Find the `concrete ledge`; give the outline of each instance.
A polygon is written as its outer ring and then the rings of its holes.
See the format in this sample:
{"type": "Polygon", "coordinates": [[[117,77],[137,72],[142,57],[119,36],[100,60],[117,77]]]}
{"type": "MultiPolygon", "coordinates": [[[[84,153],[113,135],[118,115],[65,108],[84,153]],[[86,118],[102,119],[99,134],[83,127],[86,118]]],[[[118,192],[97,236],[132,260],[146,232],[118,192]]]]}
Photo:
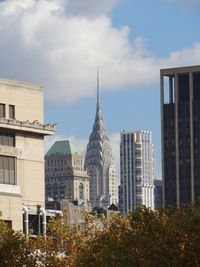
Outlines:
{"type": "Polygon", "coordinates": [[[15,185],[4,184],[0,184],[0,194],[12,195],[16,195],[21,196],[20,193],[21,195],[21,191],[19,186],[15,185]]]}
{"type": "Polygon", "coordinates": [[[40,123],[36,120],[32,122],[28,121],[20,121],[13,119],[0,118],[0,128],[9,129],[19,131],[34,133],[44,135],[50,135],[54,134],[55,130],[55,125],[57,124],[42,124],[40,123]]]}
{"type": "Polygon", "coordinates": [[[13,87],[17,87],[21,89],[33,90],[42,91],[43,91],[43,87],[40,85],[32,84],[20,81],[11,80],[3,79],[1,77],[0,81],[0,85],[5,85],[12,88],[13,87]]]}

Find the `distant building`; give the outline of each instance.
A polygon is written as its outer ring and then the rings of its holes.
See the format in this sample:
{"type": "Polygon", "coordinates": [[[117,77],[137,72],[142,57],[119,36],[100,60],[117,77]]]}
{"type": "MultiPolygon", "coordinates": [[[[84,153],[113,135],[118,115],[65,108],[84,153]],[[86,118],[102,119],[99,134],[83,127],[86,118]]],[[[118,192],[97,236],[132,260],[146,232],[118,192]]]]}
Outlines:
{"type": "Polygon", "coordinates": [[[65,140],[63,141],[58,141],[54,143],[45,156],[45,176],[46,202],[58,202],[63,199],[68,199],[66,200],[72,201],[76,200],[80,202],[89,202],[89,178],[86,171],[84,169],[84,157],[77,152],[70,141],[65,140]]]}
{"type": "Polygon", "coordinates": [[[154,176],[155,178],[154,169],[154,147],[152,143],[152,133],[148,131],[144,131],[126,132],[123,131],[121,134],[120,151],[120,176],[121,180],[120,193],[120,205],[121,211],[124,215],[131,211],[135,210],[137,208],[141,205],[154,209],[154,176]]]}
{"type": "Polygon", "coordinates": [[[66,213],[67,224],[70,226],[74,226],[78,224],[80,225],[84,223],[85,223],[85,211],[89,212],[88,211],[85,207],[84,205],[78,205],[77,201],[76,203],[75,201],[74,203],[67,200],[64,200],[60,201],[60,208],[63,213],[66,213]]]}
{"type": "Polygon", "coordinates": [[[24,224],[24,231],[28,236],[28,231],[31,226],[30,216],[36,218],[36,215],[42,213],[44,218],[45,197],[44,176],[44,136],[54,134],[55,126],[50,124],[44,124],[43,89],[42,87],[26,83],[8,80],[0,80],[0,204],[1,218],[14,230],[18,230],[23,231],[24,224]],[[22,216],[22,209],[24,213],[22,216]]]}
{"type": "Polygon", "coordinates": [[[200,200],[200,118],[200,66],[191,66],[186,67],[163,69],[160,72],[161,87],[160,85],[161,95],[161,114],[162,136],[162,155],[163,189],[163,205],[175,205],[179,206],[183,204],[200,200]]]}
{"type": "Polygon", "coordinates": [[[122,185],[119,185],[118,188],[118,202],[119,200],[118,204],[118,208],[121,213],[123,212],[123,194],[122,185]]]}
{"type": "Polygon", "coordinates": [[[154,206],[155,210],[158,210],[162,208],[162,180],[156,179],[154,181],[154,206]]]}
{"type": "Polygon", "coordinates": [[[89,141],[86,152],[85,161],[85,167],[90,177],[90,199],[92,206],[103,207],[107,208],[111,203],[118,204],[118,197],[116,169],[108,136],[105,128],[102,115],[100,103],[99,92],[99,84],[97,80],[97,104],[95,121],[93,127],[92,133],[90,134],[89,141]]]}
{"type": "Polygon", "coordinates": [[[78,224],[80,227],[86,223],[85,216],[86,216],[85,212],[89,213],[94,219],[94,223],[100,227],[104,227],[101,218],[102,216],[110,220],[115,216],[119,215],[118,207],[113,204],[106,209],[101,207],[95,207],[91,212],[86,205],[78,205],[77,201],[71,202],[67,200],[61,200],[59,204],[60,205],[60,209],[63,214],[66,214],[66,223],[70,226],[74,226],[78,224]]]}

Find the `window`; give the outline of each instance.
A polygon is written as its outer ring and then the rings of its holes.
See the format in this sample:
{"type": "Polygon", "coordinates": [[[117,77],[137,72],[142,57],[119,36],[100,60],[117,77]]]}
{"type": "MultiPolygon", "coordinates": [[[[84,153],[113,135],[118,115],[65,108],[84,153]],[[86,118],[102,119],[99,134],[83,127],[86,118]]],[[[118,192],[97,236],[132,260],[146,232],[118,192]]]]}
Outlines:
{"type": "Polygon", "coordinates": [[[136,169],[136,175],[142,175],[142,170],[140,169],[136,169]]]}
{"type": "Polygon", "coordinates": [[[139,180],[137,177],[136,182],[136,186],[137,186],[141,185],[142,181],[139,177],[139,180]]]}
{"type": "Polygon", "coordinates": [[[47,198],[50,197],[51,197],[51,192],[52,192],[51,188],[51,184],[47,184],[46,187],[46,194],[47,198]]]}
{"type": "Polygon", "coordinates": [[[0,132],[0,145],[10,146],[14,147],[15,145],[15,134],[10,133],[0,132]]]}
{"type": "Polygon", "coordinates": [[[15,119],[15,106],[13,105],[9,105],[9,118],[14,119],[15,119]]]}
{"type": "Polygon", "coordinates": [[[136,151],[135,154],[136,157],[141,157],[142,156],[141,151],[136,151]]]}
{"type": "Polygon", "coordinates": [[[14,157],[0,156],[0,183],[3,184],[9,184],[14,185],[15,183],[15,159],[14,157]]]}
{"type": "Polygon", "coordinates": [[[55,183],[53,185],[53,195],[54,199],[57,199],[58,197],[58,185],[59,184],[55,183]]]}
{"type": "Polygon", "coordinates": [[[140,187],[136,187],[136,193],[141,194],[142,194],[142,188],[140,187]]]}
{"type": "Polygon", "coordinates": [[[79,198],[83,200],[84,198],[84,187],[83,183],[80,183],[79,188],[79,198]]]}
{"type": "Polygon", "coordinates": [[[64,183],[60,183],[59,187],[60,185],[60,198],[64,198],[65,196],[65,187],[64,183]]]}
{"type": "Polygon", "coordinates": [[[136,159],[135,162],[136,165],[141,165],[142,164],[142,160],[138,159],[136,159]]]}
{"type": "Polygon", "coordinates": [[[135,145],[136,149],[141,149],[142,147],[142,145],[141,144],[137,144],[135,145]]]}
{"type": "Polygon", "coordinates": [[[5,104],[0,104],[0,118],[5,117],[5,104]]]}

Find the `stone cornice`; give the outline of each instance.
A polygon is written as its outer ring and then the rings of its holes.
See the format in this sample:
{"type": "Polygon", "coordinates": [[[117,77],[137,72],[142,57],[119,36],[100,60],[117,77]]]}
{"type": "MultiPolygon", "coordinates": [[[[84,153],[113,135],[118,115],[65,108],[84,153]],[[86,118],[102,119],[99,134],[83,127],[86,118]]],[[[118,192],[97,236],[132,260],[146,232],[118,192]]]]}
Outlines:
{"type": "Polygon", "coordinates": [[[0,80],[0,85],[5,85],[9,87],[11,90],[13,86],[14,87],[19,87],[23,89],[38,91],[43,92],[43,87],[40,85],[32,84],[24,82],[11,80],[1,79],[0,80]]]}
{"type": "Polygon", "coordinates": [[[21,121],[13,119],[0,118],[0,128],[10,129],[14,130],[27,132],[36,133],[43,135],[50,135],[54,134],[55,130],[55,124],[42,124],[38,121],[36,120],[32,122],[28,121],[21,121]]]}

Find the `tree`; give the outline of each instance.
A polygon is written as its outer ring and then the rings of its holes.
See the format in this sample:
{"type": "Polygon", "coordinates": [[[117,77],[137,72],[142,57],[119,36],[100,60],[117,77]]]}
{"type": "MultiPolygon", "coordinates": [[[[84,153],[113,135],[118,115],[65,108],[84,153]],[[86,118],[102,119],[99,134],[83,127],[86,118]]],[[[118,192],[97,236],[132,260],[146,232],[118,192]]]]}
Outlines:
{"type": "Polygon", "coordinates": [[[126,218],[118,215],[107,221],[104,216],[100,219],[96,218],[87,213],[85,217],[85,223],[71,227],[66,223],[66,218],[60,218],[52,219],[49,224],[46,239],[39,237],[34,240],[26,240],[21,234],[8,229],[4,223],[0,220],[0,267],[16,267],[20,266],[33,267],[42,266],[65,267],[88,267],[92,266],[109,267],[169,267],[191,267],[200,266],[200,208],[194,205],[188,205],[179,209],[175,207],[168,209],[155,212],[143,207],[131,213],[126,218]]]}
{"type": "Polygon", "coordinates": [[[23,267],[21,266],[35,267],[36,265],[36,260],[32,252],[31,246],[29,243],[21,233],[17,232],[15,232],[9,228],[7,226],[1,219],[0,221],[0,267],[23,267]]]}

